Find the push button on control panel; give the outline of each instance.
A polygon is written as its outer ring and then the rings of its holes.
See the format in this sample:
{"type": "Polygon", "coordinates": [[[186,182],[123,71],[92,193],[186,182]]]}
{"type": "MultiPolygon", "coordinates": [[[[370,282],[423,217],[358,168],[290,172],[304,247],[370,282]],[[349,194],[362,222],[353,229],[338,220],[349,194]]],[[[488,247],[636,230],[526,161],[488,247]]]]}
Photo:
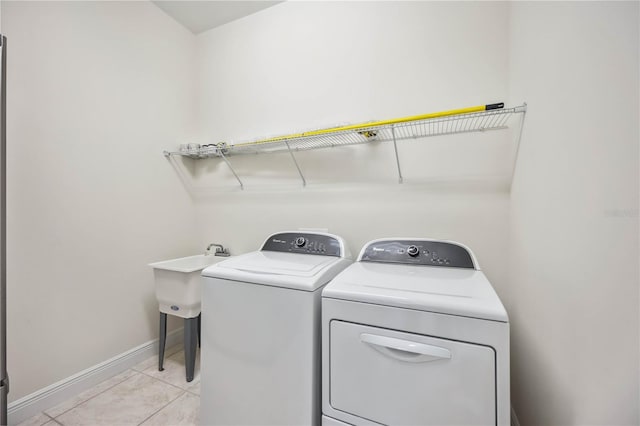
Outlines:
{"type": "Polygon", "coordinates": [[[295,241],[296,248],[297,247],[304,247],[306,243],[306,239],[303,237],[297,237],[295,241]]]}

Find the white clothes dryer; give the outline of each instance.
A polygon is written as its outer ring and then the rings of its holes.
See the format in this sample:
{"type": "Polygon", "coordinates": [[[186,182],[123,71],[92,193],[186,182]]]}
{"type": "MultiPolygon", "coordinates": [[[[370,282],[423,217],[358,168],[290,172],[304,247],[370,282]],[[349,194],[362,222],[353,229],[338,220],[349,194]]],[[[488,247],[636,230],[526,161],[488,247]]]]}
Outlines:
{"type": "Polygon", "coordinates": [[[480,269],[474,255],[467,247],[454,242],[412,238],[375,240],[364,246],[357,260],[323,289],[322,314],[323,388],[322,393],[323,425],[495,425],[506,426],[510,424],[509,343],[509,325],[506,311],[490,283],[480,269]]]}
{"type": "Polygon", "coordinates": [[[332,234],[304,232],[284,232],[269,236],[260,250],[231,258],[203,270],[202,306],[201,389],[201,425],[318,425],[321,421],[321,353],[320,308],[322,287],[352,262],[343,240],[332,234]]]}

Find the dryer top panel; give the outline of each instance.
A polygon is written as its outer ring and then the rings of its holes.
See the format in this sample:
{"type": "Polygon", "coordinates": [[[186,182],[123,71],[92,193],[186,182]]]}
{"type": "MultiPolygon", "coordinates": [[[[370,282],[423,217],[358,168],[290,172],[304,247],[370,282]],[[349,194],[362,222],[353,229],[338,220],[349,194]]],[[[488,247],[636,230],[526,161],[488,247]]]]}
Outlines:
{"type": "Polygon", "coordinates": [[[435,268],[412,265],[368,262],[356,262],[344,270],[323,289],[322,298],[328,298],[453,315],[503,322],[508,322],[508,316],[498,296],[484,274],[480,271],[468,268],[435,268]]]}
{"type": "Polygon", "coordinates": [[[381,239],[369,242],[361,251],[358,261],[369,262],[405,264],[428,266],[479,269],[472,253],[468,248],[458,243],[447,241],[441,241],[426,239],[381,239]]]}

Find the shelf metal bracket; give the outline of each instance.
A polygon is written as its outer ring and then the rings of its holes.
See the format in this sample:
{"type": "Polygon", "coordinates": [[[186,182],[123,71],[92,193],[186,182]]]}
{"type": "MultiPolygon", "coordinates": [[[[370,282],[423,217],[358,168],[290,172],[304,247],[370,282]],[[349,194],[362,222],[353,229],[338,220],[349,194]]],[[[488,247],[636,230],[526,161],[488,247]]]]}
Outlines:
{"type": "Polygon", "coordinates": [[[193,183],[193,179],[189,177],[188,173],[186,173],[182,165],[175,159],[182,156],[180,153],[167,151],[166,150],[162,152],[164,155],[173,166],[180,179],[190,195],[195,196],[198,189],[193,183]]]}
{"type": "Polygon", "coordinates": [[[514,112],[522,114],[520,122],[519,130],[516,142],[516,147],[514,156],[513,165],[511,176],[511,183],[512,185],[515,174],[518,161],[519,154],[521,142],[524,126],[527,109],[527,103],[525,102],[522,106],[516,107],[514,112]]]}
{"type": "Polygon", "coordinates": [[[224,160],[238,182],[241,190],[245,190],[243,184],[241,180],[238,176],[231,164],[224,154],[223,154],[221,150],[218,150],[218,155],[224,160]]]}
{"type": "Polygon", "coordinates": [[[302,181],[303,187],[306,187],[306,180],[293,153],[288,142],[286,140],[285,143],[293,161],[296,167],[302,181]]]}
{"type": "Polygon", "coordinates": [[[395,155],[398,173],[399,179],[399,183],[402,184],[403,182],[403,178],[402,174],[401,169],[398,152],[396,139],[395,132],[395,126],[391,126],[391,130],[395,155]]]}

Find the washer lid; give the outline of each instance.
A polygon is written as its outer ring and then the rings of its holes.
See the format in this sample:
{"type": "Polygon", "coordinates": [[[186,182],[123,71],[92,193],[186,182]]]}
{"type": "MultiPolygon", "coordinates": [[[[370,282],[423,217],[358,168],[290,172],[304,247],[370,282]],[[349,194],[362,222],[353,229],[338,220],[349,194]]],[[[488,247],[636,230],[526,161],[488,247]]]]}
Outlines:
{"type": "Polygon", "coordinates": [[[508,322],[507,314],[500,300],[488,280],[481,271],[473,269],[432,267],[424,266],[366,262],[357,262],[348,267],[323,289],[323,297],[412,309],[505,322],[508,322]]]}
{"type": "Polygon", "coordinates": [[[313,291],[321,287],[352,262],[345,258],[331,256],[269,251],[258,251],[236,256],[211,266],[201,271],[204,277],[218,278],[250,283],[289,288],[307,291],[313,291]]]}

